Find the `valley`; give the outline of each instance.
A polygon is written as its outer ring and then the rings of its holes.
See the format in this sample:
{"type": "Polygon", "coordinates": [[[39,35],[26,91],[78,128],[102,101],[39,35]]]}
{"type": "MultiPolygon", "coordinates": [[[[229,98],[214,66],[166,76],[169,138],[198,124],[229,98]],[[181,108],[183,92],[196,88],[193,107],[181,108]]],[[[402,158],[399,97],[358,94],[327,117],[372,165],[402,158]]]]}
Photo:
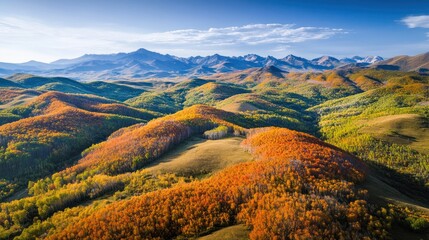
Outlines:
{"type": "MultiPolygon", "coordinates": [[[[375,62],[371,67],[330,68],[323,71],[287,71],[276,66],[248,67],[180,79],[150,79],[110,81],[80,81],[69,78],[26,74],[14,74],[1,79],[0,102],[0,239],[127,239],[140,237],[155,239],[270,239],[281,236],[287,239],[313,237],[321,239],[402,239],[396,236],[414,236],[416,240],[429,235],[429,144],[428,107],[429,77],[423,73],[380,69],[375,62]]],[[[148,57],[147,52],[140,50],[133,56],[148,57]]],[[[314,60],[320,64],[335,60],[328,58],[314,60]]]]}
{"type": "Polygon", "coordinates": [[[0,2],[0,240],[429,240],[429,0],[361,0],[357,1],[317,0],[235,0],[120,0],[98,1],[15,0],[0,2]]]}

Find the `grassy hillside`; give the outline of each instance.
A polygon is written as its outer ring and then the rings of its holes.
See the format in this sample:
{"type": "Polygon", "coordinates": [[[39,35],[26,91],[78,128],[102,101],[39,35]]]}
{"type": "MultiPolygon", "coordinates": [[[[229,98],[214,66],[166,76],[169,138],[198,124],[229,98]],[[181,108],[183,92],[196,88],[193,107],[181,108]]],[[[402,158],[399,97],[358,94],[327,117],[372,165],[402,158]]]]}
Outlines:
{"type": "Polygon", "coordinates": [[[374,67],[383,69],[386,68],[394,68],[395,70],[408,71],[415,71],[424,73],[428,73],[429,71],[429,52],[425,53],[414,56],[399,56],[377,63],[374,67]]]}
{"type": "Polygon", "coordinates": [[[310,113],[304,110],[316,102],[302,96],[281,91],[277,88],[271,87],[257,90],[241,88],[236,85],[227,83],[206,81],[207,80],[190,80],[178,84],[163,91],[147,92],[135,98],[127,100],[126,103],[136,107],[142,107],[156,111],[167,113],[173,113],[185,107],[201,103],[210,105],[214,105],[222,109],[243,114],[248,120],[249,127],[272,126],[280,126],[315,133],[314,123],[315,117],[310,113]],[[237,106],[234,108],[242,109],[237,111],[231,106],[237,106]],[[239,106],[244,104],[244,108],[239,106]]]}
{"type": "Polygon", "coordinates": [[[3,110],[16,107],[22,105],[31,101],[35,98],[41,94],[41,92],[32,90],[13,89],[5,88],[0,88],[0,125],[16,121],[22,118],[21,116],[10,111],[1,111],[3,110]]]}
{"type": "Polygon", "coordinates": [[[241,225],[236,225],[228,227],[223,228],[203,237],[197,238],[199,240],[215,240],[219,239],[228,240],[246,240],[250,239],[249,236],[250,230],[244,225],[239,224],[241,225]]]}
{"type": "MultiPolygon", "coordinates": [[[[128,172],[135,171],[150,163],[169,150],[193,135],[202,133],[220,124],[230,127],[231,133],[239,134],[243,133],[244,129],[235,124],[229,122],[223,119],[235,120],[234,114],[201,105],[192,107],[172,115],[151,121],[146,125],[139,124],[124,128],[114,133],[105,141],[89,148],[82,153],[82,157],[76,165],[55,174],[48,178],[42,179],[29,185],[29,193],[35,196],[15,201],[2,207],[18,208],[23,217],[21,221],[10,220],[11,226],[2,225],[5,229],[0,233],[14,235],[30,224],[35,216],[44,220],[54,213],[67,207],[75,206],[87,200],[96,198],[113,190],[120,190],[125,189],[123,193],[118,193],[118,197],[129,196],[135,191],[148,191],[155,188],[150,185],[143,187],[138,184],[135,188],[127,189],[123,186],[134,181],[142,182],[147,177],[154,175],[143,172],[137,172],[135,178],[127,174],[121,174],[128,172]],[[87,190],[95,187],[96,189],[91,191],[87,190]],[[37,209],[35,213],[33,208],[37,209]]],[[[240,160],[235,158],[233,162],[219,161],[219,165],[213,167],[212,171],[240,160]]],[[[173,176],[167,179],[174,181],[181,179],[173,176]]],[[[0,215],[7,218],[15,216],[15,212],[10,215],[0,215]]],[[[194,171],[201,175],[201,171],[195,167],[194,171]]]]}
{"type": "Polygon", "coordinates": [[[358,238],[367,237],[384,238],[387,234],[385,217],[371,211],[363,197],[363,193],[354,188],[354,184],[362,179],[361,165],[350,156],[327,145],[312,137],[283,129],[269,129],[256,132],[244,143],[259,161],[236,165],[206,180],[154,192],[99,208],[77,223],[67,226],[60,231],[56,231],[47,239],[70,238],[104,238],[130,238],[136,236],[150,238],[172,238],[180,236],[187,238],[204,234],[223,226],[233,225],[238,221],[252,228],[250,238],[271,238],[280,233],[289,238],[296,235],[305,236],[358,238]],[[318,157],[307,158],[303,153],[304,148],[310,155],[317,153],[318,157]],[[276,155],[272,154],[273,149],[277,150],[276,155]],[[341,221],[337,216],[345,216],[341,221]],[[110,231],[104,231],[100,229],[113,229],[110,231]]]}
{"type": "Polygon", "coordinates": [[[82,83],[68,78],[56,77],[44,77],[27,74],[16,74],[8,78],[8,80],[0,81],[0,87],[16,87],[32,89],[43,91],[57,91],[66,93],[83,94],[92,94],[116,100],[122,101],[137,96],[145,91],[141,88],[133,87],[125,85],[113,83],[97,81],[97,82],[82,83]]]}
{"type": "Polygon", "coordinates": [[[139,95],[145,91],[139,88],[130,87],[125,85],[121,85],[112,83],[98,81],[96,82],[91,82],[87,83],[87,85],[93,88],[93,92],[100,96],[103,96],[110,99],[116,99],[114,100],[124,101],[128,99],[139,95]]]}
{"type": "Polygon", "coordinates": [[[165,113],[173,113],[183,109],[186,98],[187,92],[194,88],[198,87],[210,82],[210,81],[199,79],[193,79],[184,81],[177,84],[164,90],[160,90],[151,92],[147,92],[135,97],[125,101],[132,106],[137,107],[148,109],[154,111],[165,113]]]}
{"type": "Polygon", "coordinates": [[[78,164],[64,171],[58,175],[64,178],[81,174],[84,178],[95,173],[116,174],[136,170],[149,163],[163,154],[168,150],[195,134],[200,134],[219,125],[224,125],[229,127],[229,131],[240,134],[244,129],[237,125],[226,121],[223,119],[234,119],[234,115],[223,111],[201,105],[196,105],[171,115],[151,121],[146,125],[133,127],[122,131],[111,137],[106,141],[92,147],[85,152],[83,157],[78,164]]]}
{"type": "Polygon", "coordinates": [[[196,104],[200,104],[215,105],[219,101],[235,95],[249,92],[249,90],[230,84],[226,84],[210,82],[205,84],[198,87],[192,89],[187,93],[185,97],[184,106],[191,106],[196,104]]]}
{"type": "MultiPolygon", "coordinates": [[[[365,201],[365,191],[359,190],[357,183],[363,180],[365,166],[355,158],[309,135],[278,128],[254,129],[242,145],[258,160],[232,166],[204,180],[187,183],[186,179],[165,175],[155,176],[147,175],[145,171],[113,176],[97,175],[78,182],[67,184],[58,179],[51,183],[47,182],[47,186],[52,185],[53,189],[42,191],[36,188],[40,183],[33,185],[31,192],[37,196],[2,204],[2,209],[15,209],[15,211],[0,211],[0,219],[10,219],[2,225],[1,236],[20,235],[18,239],[41,236],[54,239],[61,238],[130,238],[134,236],[153,238],[190,238],[208,234],[217,229],[242,223],[250,229],[250,235],[252,239],[280,236],[292,237],[296,234],[322,237],[333,236],[349,238],[359,238],[366,237],[382,238],[388,235],[389,213],[379,212],[365,201]],[[116,192],[110,200],[98,200],[62,211],[64,206],[73,206],[80,201],[94,198],[112,191],[116,192]],[[42,220],[28,223],[35,217],[42,220]],[[98,229],[111,229],[111,231],[98,231],[98,229]],[[17,218],[19,211],[23,218],[17,218]]],[[[237,232],[234,226],[212,234],[248,234],[241,226],[237,232]]],[[[111,136],[112,140],[133,131],[139,127],[132,127],[111,136]]],[[[154,134],[160,135],[159,128],[155,128],[154,134]]],[[[176,114],[175,119],[187,119],[176,114]]],[[[180,115],[189,115],[185,112],[180,115]]]]}
{"type": "Polygon", "coordinates": [[[195,138],[177,147],[149,165],[145,169],[151,172],[175,173],[176,175],[197,177],[202,176],[216,172],[225,168],[228,166],[247,161],[252,159],[251,155],[244,151],[239,145],[244,138],[236,137],[217,140],[206,140],[199,138],[195,138]]]}
{"type": "Polygon", "coordinates": [[[3,114],[11,114],[17,117],[9,123],[0,126],[0,173],[1,177],[10,181],[16,181],[20,183],[26,179],[32,179],[46,175],[72,161],[74,157],[87,147],[106,138],[112,132],[120,128],[148,120],[158,116],[154,113],[132,108],[103,98],[79,95],[71,95],[55,92],[49,92],[39,96],[26,105],[3,110],[3,114]]]}
{"type": "Polygon", "coordinates": [[[35,88],[43,86],[47,84],[57,83],[61,83],[65,85],[66,86],[73,87],[77,89],[85,88],[84,87],[84,85],[80,84],[80,83],[73,80],[67,78],[57,77],[50,78],[46,77],[42,77],[28,74],[16,74],[9,77],[8,80],[12,81],[24,87],[29,88],[35,88]]]}
{"type": "Polygon", "coordinates": [[[280,126],[315,134],[317,130],[315,126],[316,116],[314,113],[305,110],[311,105],[311,100],[301,96],[277,90],[272,88],[258,91],[254,93],[236,95],[217,103],[217,107],[225,110],[242,114],[246,118],[253,123],[251,127],[272,126],[280,126]]]}
{"type": "MultiPolygon", "coordinates": [[[[429,86],[427,77],[416,77],[405,75],[398,77],[394,76],[383,82],[383,86],[360,94],[340,99],[328,101],[311,109],[320,114],[320,124],[322,136],[330,142],[357,155],[365,160],[389,169],[391,174],[396,175],[395,179],[403,179],[405,184],[410,181],[417,181],[417,185],[428,186],[429,182],[429,159],[427,142],[428,136],[428,127],[429,111],[427,105],[429,86]]],[[[404,186],[403,190],[412,192],[413,188],[404,186]]]]}
{"type": "Polygon", "coordinates": [[[396,114],[398,115],[393,115],[378,117],[366,122],[366,126],[362,128],[360,132],[374,136],[376,139],[401,145],[406,145],[417,151],[425,154],[429,154],[429,148],[426,146],[429,141],[429,136],[428,119],[418,114],[396,114]]]}

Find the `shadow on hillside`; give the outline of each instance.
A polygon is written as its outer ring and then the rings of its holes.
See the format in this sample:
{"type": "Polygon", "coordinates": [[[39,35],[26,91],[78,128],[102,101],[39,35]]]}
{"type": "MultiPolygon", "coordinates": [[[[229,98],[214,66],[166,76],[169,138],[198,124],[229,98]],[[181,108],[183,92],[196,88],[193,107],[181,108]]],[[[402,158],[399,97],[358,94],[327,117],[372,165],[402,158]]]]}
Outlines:
{"type": "Polygon", "coordinates": [[[402,134],[396,131],[392,131],[391,134],[387,135],[390,137],[396,137],[404,140],[410,142],[416,142],[417,140],[417,138],[415,137],[402,134]]]}
{"type": "Polygon", "coordinates": [[[387,167],[380,164],[374,163],[368,163],[370,168],[370,172],[375,176],[381,181],[388,185],[407,197],[420,203],[424,206],[423,207],[429,208],[429,189],[423,181],[418,181],[413,175],[399,172],[393,169],[387,167]]]}

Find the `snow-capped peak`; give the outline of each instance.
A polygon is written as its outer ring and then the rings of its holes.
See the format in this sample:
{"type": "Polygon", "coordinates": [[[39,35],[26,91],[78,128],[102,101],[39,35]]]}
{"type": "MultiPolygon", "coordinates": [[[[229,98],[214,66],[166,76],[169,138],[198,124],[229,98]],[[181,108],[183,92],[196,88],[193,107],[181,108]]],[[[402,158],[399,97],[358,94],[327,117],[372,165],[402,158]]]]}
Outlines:
{"type": "Polygon", "coordinates": [[[377,62],[385,60],[382,57],[378,56],[369,56],[365,57],[362,61],[363,62],[372,64],[377,62]]]}

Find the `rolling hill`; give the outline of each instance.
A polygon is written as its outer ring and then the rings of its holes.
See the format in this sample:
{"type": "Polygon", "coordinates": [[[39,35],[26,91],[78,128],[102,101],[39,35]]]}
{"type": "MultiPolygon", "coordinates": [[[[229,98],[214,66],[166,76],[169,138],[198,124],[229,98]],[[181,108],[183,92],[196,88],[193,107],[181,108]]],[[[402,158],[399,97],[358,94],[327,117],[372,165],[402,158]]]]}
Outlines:
{"type": "Polygon", "coordinates": [[[0,87],[13,87],[17,88],[18,87],[22,87],[21,85],[12,81],[2,78],[0,78],[0,87]]]}
{"type": "Polygon", "coordinates": [[[145,122],[159,115],[155,113],[137,109],[102,98],[92,96],[72,95],[56,92],[47,92],[36,97],[26,104],[2,110],[2,114],[9,114],[16,117],[7,119],[11,122],[0,126],[0,137],[1,141],[0,156],[0,171],[2,178],[22,184],[24,180],[32,179],[43,176],[74,161],[75,156],[92,144],[102,140],[114,131],[120,128],[141,122],[145,122]]]}
{"type": "MultiPolygon", "coordinates": [[[[414,73],[402,73],[400,77],[398,72],[392,72],[390,78],[386,73],[377,79],[374,71],[371,77],[382,83],[382,86],[365,92],[339,99],[331,100],[311,108],[319,114],[320,118],[319,122],[321,135],[331,143],[349,151],[374,164],[386,167],[385,171],[391,176],[400,174],[404,177],[403,182],[415,182],[415,186],[427,186],[429,179],[429,169],[427,165],[429,158],[427,153],[428,123],[429,115],[427,104],[429,85],[427,76],[419,76],[414,73]]],[[[406,191],[413,191],[413,187],[402,188],[406,191]]]]}
{"type": "Polygon", "coordinates": [[[66,93],[85,94],[92,94],[116,100],[121,101],[137,96],[145,91],[145,90],[139,87],[133,87],[122,84],[118,84],[101,81],[96,82],[82,83],[68,78],[56,77],[42,77],[29,74],[15,74],[4,80],[4,87],[24,88],[42,91],[58,91],[66,93]]]}
{"type": "Polygon", "coordinates": [[[13,88],[0,88],[0,108],[3,109],[11,108],[12,107],[21,105],[33,99],[41,94],[42,94],[42,92],[34,90],[19,89],[13,88]]]}
{"type": "Polygon", "coordinates": [[[202,177],[217,172],[235,164],[252,160],[252,156],[242,148],[239,146],[243,139],[242,137],[232,137],[223,139],[209,140],[195,137],[181,145],[180,145],[157,160],[145,167],[145,170],[156,173],[173,173],[182,176],[202,177]]]}
{"type": "MultiPolygon", "coordinates": [[[[288,72],[274,66],[265,66],[189,79],[183,81],[105,82],[82,83],[71,80],[18,75],[10,80],[20,86],[2,88],[0,118],[5,123],[0,126],[0,168],[1,172],[0,239],[116,239],[120,238],[197,239],[289,239],[293,238],[342,239],[400,239],[405,236],[414,239],[427,238],[429,231],[428,146],[428,76],[415,72],[406,72],[367,68],[348,68],[318,72],[288,72]],[[81,91],[91,89],[91,93],[74,94],[50,91],[50,83],[81,91]],[[124,103],[94,95],[95,89],[121,98],[124,103]],[[127,87],[143,91],[137,95],[127,87]]],[[[228,65],[217,65],[217,60],[226,60],[220,55],[210,59],[196,58],[191,61],[228,68],[228,65]]],[[[161,62],[172,57],[164,55],[144,56],[142,52],[135,55],[143,61],[155,56],[161,62]]],[[[323,57],[312,61],[329,66],[341,60],[323,57]]],[[[249,54],[242,59],[260,64],[265,58],[249,54]]],[[[306,65],[305,60],[291,55],[287,61],[306,65]]],[[[109,61],[124,57],[111,55],[95,61],[109,61]]],[[[86,56],[82,63],[96,56],[86,56]]]]}
{"type": "Polygon", "coordinates": [[[95,211],[77,223],[70,225],[48,237],[52,239],[93,237],[126,238],[137,236],[149,238],[166,238],[199,236],[218,228],[241,222],[254,229],[249,233],[252,238],[268,238],[276,236],[278,230],[291,236],[295,234],[324,237],[333,236],[344,236],[348,238],[369,236],[374,237],[383,237],[386,233],[382,221],[383,217],[375,215],[353,186],[362,179],[362,165],[350,156],[311,137],[282,129],[267,129],[257,131],[246,140],[244,145],[261,160],[233,166],[206,180],[164,190],[160,190],[127,200],[112,204],[95,211]],[[342,213],[351,216],[341,223],[336,221],[336,215],[342,213]],[[302,153],[306,149],[311,155],[312,151],[319,153],[317,158],[307,158],[302,153]],[[278,150],[276,155],[270,154],[270,161],[266,154],[274,149],[278,150]],[[355,222],[366,223],[360,227],[351,228],[355,222]],[[324,224],[335,225],[327,232],[324,224]],[[135,224],[131,219],[138,219],[139,224],[135,224]],[[295,227],[288,231],[293,221],[295,227]],[[116,229],[112,231],[104,231],[100,229],[116,229]],[[115,219],[122,219],[121,224],[115,219]],[[377,226],[372,228],[363,226],[377,226]],[[306,203],[310,204],[307,210],[306,203]]]}
{"type": "Polygon", "coordinates": [[[405,71],[415,71],[423,73],[429,73],[429,52],[425,53],[414,56],[399,56],[376,63],[374,67],[381,69],[385,69],[405,71]]]}
{"type": "Polygon", "coordinates": [[[210,82],[210,81],[199,79],[192,79],[183,81],[166,89],[158,91],[146,92],[136,97],[129,99],[125,102],[135,107],[140,107],[154,111],[162,112],[167,113],[173,113],[183,108],[186,97],[187,92],[196,87],[199,87],[210,82]]]}
{"type": "Polygon", "coordinates": [[[287,72],[283,71],[278,68],[274,66],[267,66],[269,67],[247,69],[242,71],[237,71],[230,73],[216,74],[205,77],[208,79],[213,79],[219,81],[225,81],[237,84],[242,84],[248,86],[254,86],[264,81],[280,81],[286,77],[287,72]]]}
{"type": "Polygon", "coordinates": [[[151,121],[146,125],[133,127],[124,131],[93,147],[84,153],[84,157],[80,160],[78,164],[63,171],[64,176],[80,174],[85,171],[97,173],[114,174],[135,170],[151,162],[176,145],[182,142],[191,136],[203,132],[221,124],[230,127],[229,131],[239,133],[244,130],[239,126],[225,121],[224,119],[231,119],[236,118],[234,114],[200,105],[197,105],[168,116],[151,121]]]}
{"type": "Polygon", "coordinates": [[[196,104],[200,104],[213,105],[217,102],[227,98],[235,95],[249,92],[249,90],[240,87],[236,85],[210,82],[205,84],[198,87],[192,89],[186,94],[185,98],[185,102],[183,102],[184,106],[191,106],[196,104]]]}

